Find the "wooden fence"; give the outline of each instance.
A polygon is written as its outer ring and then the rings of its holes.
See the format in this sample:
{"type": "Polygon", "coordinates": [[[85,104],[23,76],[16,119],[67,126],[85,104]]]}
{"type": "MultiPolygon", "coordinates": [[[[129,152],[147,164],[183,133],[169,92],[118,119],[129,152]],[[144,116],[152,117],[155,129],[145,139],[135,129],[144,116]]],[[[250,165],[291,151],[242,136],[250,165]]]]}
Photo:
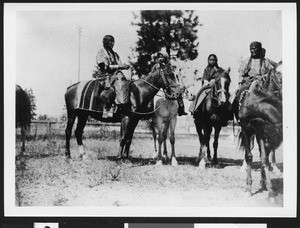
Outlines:
{"type": "MultiPolygon", "coordinates": [[[[39,135],[46,135],[48,136],[57,134],[61,135],[65,135],[66,122],[58,121],[31,121],[31,128],[30,135],[35,137],[39,135]]],[[[93,122],[91,121],[86,123],[85,132],[93,132],[97,133],[99,131],[105,132],[114,131],[119,132],[120,127],[120,123],[115,123],[93,122]]],[[[178,118],[176,129],[176,134],[191,135],[197,135],[197,133],[192,119],[188,116],[189,117],[182,117],[178,118]]],[[[147,126],[146,121],[140,121],[137,127],[135,132],[147,134],[151,134],[150,130],[147,126]]],[[[226,127],[223,127],[220,134],[227,136],[233,134],[233,130],[232,123],[226,127]]],[[[235,126],[235,134],[239,130],[239,126],[235,126]]],[[[72,130],[74,131],[76,127],[76,122],[75,122],[72,130]]]]}

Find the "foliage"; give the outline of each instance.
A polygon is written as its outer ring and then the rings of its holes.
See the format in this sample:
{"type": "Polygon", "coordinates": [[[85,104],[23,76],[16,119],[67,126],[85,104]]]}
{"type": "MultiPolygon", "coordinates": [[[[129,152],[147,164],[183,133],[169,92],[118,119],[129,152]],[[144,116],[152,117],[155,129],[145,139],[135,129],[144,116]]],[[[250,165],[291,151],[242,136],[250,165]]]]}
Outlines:
{"type": "Polygon", "coordinates": [[[29,89],[25,89],[25,91],[28,95],[30,99],[31,105],[31,110],[32,120],[36,119],[35,117],[37,116],[36,111],[36,99],[34,94],[33,93],[33,89],[31,88],[29,89]]]}
{"type": "Polygon", "coordinates": [[[158,52],[163,48],[165,48],[167,53],[183,60],[187,59],[194,60],[198,55],[197,49],[198,45],[196,41],[197,37],[197,27],[201,26],[198,21],[198,17],[194,15],[194,11],[190,10],[182,11],[178,10],[154,11],[146,10],[148,11],[140,11],[140,15],[134,14],[135,22],[132,22],[133,25],[138,27],[137,33],[138,39],[136,47],[132,49],[134,54],[130,59],[138,59],[131,61],[132,64],[139,75],[148,74],[151,69],[149,62],[151,59],[151,55],[158,52]]]}
{"type": "Polygon", "coordinates": [[[37,118],[37,120],[44,121],[49,121],[50,119],[50,117],[46,114],[42,114],[44,115],[40,114],[37,118]]]}

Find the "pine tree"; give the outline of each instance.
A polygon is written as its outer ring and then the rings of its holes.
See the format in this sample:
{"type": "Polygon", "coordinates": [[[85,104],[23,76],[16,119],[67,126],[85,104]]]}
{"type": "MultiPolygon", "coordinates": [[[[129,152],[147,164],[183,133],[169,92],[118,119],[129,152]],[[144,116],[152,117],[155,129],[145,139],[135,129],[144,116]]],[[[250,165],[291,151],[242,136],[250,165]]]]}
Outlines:
{"type": "Polygon", "coordinates": [[[135,22],[132,22],[133,25],[138,27],[137,33],[138,39],[136,46],[133,50],[135,55],[131,59],[137,58],[131,62],[139,75],[149,73],[151,68],[149,62],[149,57],[151,61],[151,56],[159,51],[163,48],[165,48],[167,53],[182,60],[186,59],[193,60],[198,56],[197,47],[198,47],[197,38],[198,27],[202,26],[198,21],[198,17],[194,15],[194,11],[190,10],[182,11],[163,10],[165,11],[140,11],[140,15],[133,14],[135,22]],[[184,51],[188,55],[183,55],[184,51]]]}

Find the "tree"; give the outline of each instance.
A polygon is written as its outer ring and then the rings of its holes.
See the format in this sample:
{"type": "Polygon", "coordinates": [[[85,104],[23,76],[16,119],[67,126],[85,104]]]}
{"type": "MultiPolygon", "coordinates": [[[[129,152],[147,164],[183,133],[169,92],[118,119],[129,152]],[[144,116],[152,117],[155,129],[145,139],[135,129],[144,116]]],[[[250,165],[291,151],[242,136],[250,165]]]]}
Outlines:
{"type": "Polygon", "coordinates": [[[25,91],[28,95],[30,99],[31,105],[31,110],[32,120],[36,119],[35,117],[37,116],[36,111],[36,99],[34,93],[33,95],[33,91],[31,87],[30,89],[25,89],[25,91]]]}
{"type": "Polygon", "coordinates": [[[49,121],[50,119],[50,117],[46,114],[40,115],[42,114],[40,114],[37,119],[40,121],[49,121]]]}
{"type": "Polygon", "coordinates": [[[140,11],[140,15],[134,14],[134,20],[136,21],[131,24],[139,27],[137,31],[138,39],[136,46],[133,50],[136,56],[132,56],[132,59],[137,59],[135,62],[131,61],[139,75],[149,73],[149,56],[159,51],[163,48],[165,48],[167,53],[182,60],[188,59],[193,60],[198,56],[197,48],[198,44],[196,41],[198,32],[197,27],[202,26],[198,21],[198,17],[194,15],[194,11],[190,10],[183,11],[175,10],[162,11],[140,11]],[[188,54],[186,56],[182,53],[188,54]]]}

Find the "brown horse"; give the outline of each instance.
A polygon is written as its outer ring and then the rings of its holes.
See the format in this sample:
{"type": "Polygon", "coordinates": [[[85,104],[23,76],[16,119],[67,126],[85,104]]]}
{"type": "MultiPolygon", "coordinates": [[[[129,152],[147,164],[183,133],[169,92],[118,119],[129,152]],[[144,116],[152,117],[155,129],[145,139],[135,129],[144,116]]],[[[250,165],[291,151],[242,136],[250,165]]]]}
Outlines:
{"type": "Polygon", "coordinates": [[[157,124],[158,134],[158,145],[157,164],[160,165],[162,164],[162,157],[168,160],[167,149],[167,143],[166,141],[167,137],[169,128],[170,129],[170,133],[171,155],[171,163],[174,167],[178,165],[175,154],[175,129],[177,121],[178,106],[178,102],[175,100],[171,100],[167,98],[159,98],[155,104],[155,110],[153,120],[152,130],[154,142],[154,148],[157,153],[156,140],[156,130],[154,125],[157,124]],[[161,150],[162,145],[163,143],[164,148],[163,152],[163,156],[161,150]]]}
{"type": "Polygon", "coordinates": [[[193,114],[195,126],[199,137],[200,145],[199,158],[198,156],[197,162],[199,162],[199,168],[205,169],[206,162],[208,165],[211,160],[210,148],[209,144],[212,131],[214,127],[214,141],[213,145],[214,151],[213,164],[218,165],[217,151],[218,147],[218,140],[220,131],[222,127],[227,125],[228,118],[230,120],[231,114],[227,108],[229,96],[229,88],[231,80],[229,74],[230,68],[227,70],[220,69],[217,73],[214,83],[208,88],[206,97],[193,114]]]}
{"type": "Polygon", "coordinates": [[[18,85],[16,85],[16,128],[19,127],[21,128],[21,138],[22,142],[21,155],[22,156],[25,150],[25,148],[26,132],[30,129],[30,125],[32,116],[31,111],[31,102],[29,97],[27,93],[18,85]]]}
{"type": "Polygon", "coordinates": [[[281,62],[265,76],[252,82],[252,83],[248,90],[241,90],[236,97],[235,104],[236,109],[235,114],[240,123],[241,129],[240,138],[241,142],[241,146],[245,151],[245,158],[247,165],[247,177],[246,181],[247,185],[247,191],[250,196],[252,195],[252,181],[251,172],[252,156],[251,151],[255,135],[259,147],[261,162],[261,187],[268,190],[270,200],[273,201],[275,196],[274,189],[273,191],[269,173],[269,161],[268,157],[271,152],[275,153],[275,150],[281,145],[283,137],[282,120],[282,75],[281,70],[282,64],[281,62]]]}
{"type": "Polygon", "coordinates": [[[116,118],[108,119],[102,119],[102,113],[77,108],[80,95],[78,89],[82,83],[77,83],[69,87],[68,88],[65,94],[65,98],[68,118],[66,130],[66,153],[67,158],[70,158],[70,140],[72,127],[77,116],[78,120],[77,127],[75,131],[75,134],[79,148],[80,158],[84,155],[82,139],[82,134],[87,120],[89,116],[97,120],[116,122],[121,122],[121,128],[120,133],[121,135],[117,160],[122,159],[128,156],[129,151],[134,131],[139,121],[144,115],[147,110],[148,103],[152,100],[156,93],[162,88],[164,89],[166,95],[171,99],[177,99],[180,94],[180,89],[171,67],[168,65],[160,68],[141,79],[131,82],[130,87],[130,100],[129,104],[118,109],[120,113],[117,113],[116,118]]]}

